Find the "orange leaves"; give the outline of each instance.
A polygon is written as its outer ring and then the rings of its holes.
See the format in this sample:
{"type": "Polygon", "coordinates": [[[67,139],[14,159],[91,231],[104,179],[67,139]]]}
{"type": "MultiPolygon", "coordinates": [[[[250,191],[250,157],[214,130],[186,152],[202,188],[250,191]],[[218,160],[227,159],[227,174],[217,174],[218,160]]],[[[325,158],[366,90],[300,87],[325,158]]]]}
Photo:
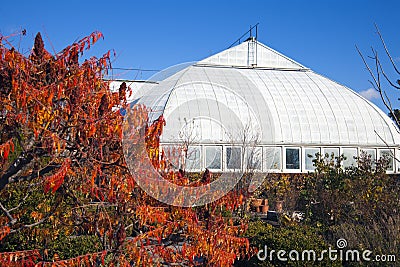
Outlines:
{"type": "MultiPolygon", "coordinates": [[[[136,116],[123,116],[114,108],[125,109],[126,88],[121,88],[117,94],[109,91],[108,83],[101,80],[110,63],[110,51],[100,59],[92,58],[79,64],[79,55],[104,36],[100,32],[95,32],[70,46],[54,57],[44,57],[40,60],[27,58],[15,51],[8,51],[0,45],[1,77],[8,87],[0,93],[0,111],[7,115],[7,128],[0,124],[0,129],[20,129],[26,139],[20,143],[25,154],[33,155],[32,166],[26,166],[26,173],[43,173],[43,192],[56,192],[62,185],[66,190],[62,198],[56,197],[54,201],[62,201],[53,213],[53,202],[45,204],[46,210],[40,208],[41,202],[33,209],[26,212],[29,222],[39,222],[44,218],[49,218],[46,223],[33,227],[37,232],[32,234],[32,243],[40,235],[59,237],[57,232],[69,233],[78,232],[85,235],[98,235],[109,248],[116,265],[125,267],[135,263],[145,266],[154,266],[152,261],[190,264],[194,257],[204,257],[211,266],[229,266],[241,252],[248,250],[247,240],[239,237],[243,232],[240,228],[215,216],[213,206],[183,209],[174,207],[151,207],[160,204],[140,190],[124,161],[121,141],[122,132],[134,132],[145,131],[146,148],[154,166],[164,171],[168,165],[159,149],[160,139],[165,123],[163,116],[144,129],[148,121],[148,110],[143,106],[135,106],[136,116]],[[57,169],[53,169],[52,163],[61,164],[57,169]],[[173,246],[181,242],[185,245],[181,248],[173,246]]],[[[103,252],[62,260],[54,258],[54,262],[36,262],[37,266],[94,266],[102,264],[105,256],[103,252]]],[[[26,265],[33,264],[28,251],[0,254],[0,263],[8,266],[18,258],[18,264],[22,266],[20,259],[26,260],[26,265]]],[[[7,132],[10,140],[0,146],[0,158],[7,159],[14,148],[13,140],[17,140],[16,132],[7,132]]],[[[244,200],[242,195],[232,195],[216,204],[233,209],[244,200]]],[[[167,174],[175,182],[187,184],[186,177],[171,172],[167,174]]],[[[13,230],[27,222],[15,212],[17,223],[13,226],[13,230]]],[[[0,238],[8,234],[10,228],[2,228],[0,232],[0,238]]],[[[148,175],[144,168],[133,175],[148,175]]],[[[132,144],[143,140],[133,135],[132,144]]],[[[138,158],[138,162],[144,162],[148,157],[138,158]]],[[[40,248],[43,244],[35,242],[34,246],[40,248]]],[[[4,171],[0,163],[0,172],[4,171]]],[[[39,48],[36,54],[41,53],[39,48]]]]}
{"type": "Polygon", "coordinates": [[[102,56],[99,60],[100,66],[103,68],[107,68],[110,64],[110,51],[107,52],[107,53],[102,56]]]}
{"type": "Polygon", "coordinates": [[[250,251],[250,246],[247,238],[240,237],[244,232],[244,225],[235,225],[223,218],[212,215],[205,218],[202,214],[200,220],[197,213],[205,212],[204,208],[195,209],[151,207],[144,205],[136,208],[136,216],[142,224],[150,228],[150,230],[134,238],[132,242],[126,242],[129,249],[135,256],[135,261],[146,261],[146,255],[150,254],[153,255],[153,259],[161,259],[162,262],[167,262],[171,264],[195,265],[199,263],[196,259],[204,258],[209,266],[229,266],[233,265],[236,259],[247,256],[250,251]],[[175,246],[173,242],[169,245],[173,239],[184,240],[182,245],[175,246]],[[159,220],[162,215],[163,219],[159,220]]]}
{"type": "Polygon", "coordinates": [[[36,115],[37,124],[40,126],[45,128],[45,130],[54,118],[54,114],[52,114],[47,108],[43,108],[39,110],[36,115]]]}
{"type": "MultiPolygon", "coordinates": [[[[97,31],[95,31],[88,36],[82,39],[78,42],[81,46],[82,48],[82,44],[86,45],[86,49],[89,49],[91,45],[92,43],[92,45],[96,43],[98,39],[103,38],[104,38],[103,34],[101,32],[97,31]]],[[[82,51],[81,49],[80,53],[82,51]]]]}
{"type": "Polygon", "coordinates": [[[14,144],[12,139],[9,139],[7,142],[1,145],[0,146],[0,156],[5,160],[7,160],[10,152],[14,152],[14,144]]]}
{"type": "Polygon", "coordinates": [[[39,250],[28,250],[24,251],[8,252],[0,253],[0,267],[10,267],[14,266],[17,267],[26,266],[24,267],[36,266],[34,262],[38,260],[36,259],[41,259],[41,256],[39,250]]]}
{"type": "Polygon", "coordinates": [[[154,224],[152,223],[162,224],[167,222],[167,218],[169,214],[165,212],[164,208],[160,207],[153,207],[145,205],[141,206],[136,207],[136,215],[138,218],[141,224],[154,224]]]}
{"type": "Polygon", "coordinates": [[[209,230],[205,230],[196,227],[187,229],[189,230],[189,235],[194,237],[193,243],[192,241],[190,245],[185,246],[185,254],[193,256],[202,256],[207,257],[209,265],[224,266],[229,266],[233,265],[234,261],[241,256],[243,257],[249,250],[249,242],[247,238],[236,237],[239,233],[240,227],[228,226],[223,222],[220,227],[213,227],[209,230]]]}
{"type": "Polygon", "coordinates": [[[148,153],[153,165],[157,168],[165,164],[160,162],[159,152],[160,146],[160,142],[159,144],[161,133],[162,135],[163,128],[165,125],[165,121],[163,116],[161,115],[157,120],[153,122],[153,124],[147,127],[146,135],[145,139],[148,153]]]}
{"type": "Polygon", "coordinates": [[[5,226],[1,228],[0,231],[0,240],[1,240],[8,235],[10,231],[10,227],[6,226],[5,226]]]}
{"type": "Polygon", "coordinates": [[[19,69],[23,70],[30,66],[30,65],[24,56],[18,52],[14,49],[5,49],[3,46],[1,50],[4,55],[4,57],[3,58],[6,63],[7,61],[8,68],[15,69],[19,69]]]}
{"type": "Polygon", "coordinates": [[[90,49],[91,45],[92,45],[97,42],[100,38],[104,38],[103,34],[98,31],[96,31],[90,34],[90,35],[83,38],[76,43],[73,44],[64,49],[62,53],[58,55],[58,60],[60,60],[63,62],[71,63],[77,59],[78,53],[82,55],[84,50],[90,49]]]}
{"type": "Polygon", "coordinates": [[[102,33],[98,31],[93,32],[91,35],[90,35],[92,39],[92,43],[93,45],[96,41],[97,42],[98,39],[103,38],[104,40],[104,37],[102,33]]]}
{"type": "Polygon", "coordinates": [[[105,266],[105,258],[107,254],[107,251],[103,251],[95,253],[88,254],[65,260],[58,260],[51,262],[40,261],[42,258],[39,250],[25,250],[27,251],[5,252],[0,254],[0,267],[13,267],[11,266],[20,267],[31,267],[51,267],[55,266],[60,267],[64,267],[99,266],[105,266]]]}
{"type": "MultiPolygon", "coordinates": [[[[2,164],[2,160],[7,160],[14,149],[13,140],[21,139],[17,152],[24,151],[17,156],[30,157],[25,161],[21,160],[22,175],[33,177],[38,173],[42,175],[43,189],[38,194],[51,192],[55,193],[61,186],[65,186],[70,195],[55,199],[49,196],[36,198],[34,203],[39,202],[33,210],[25,211],[25,204],[17,207],[12,216],[17,221],[13,226],[14,230],[31,224],[33,219],[37,225],[25,228],[28,233],[32,232],[32,239],[26,242],[32,247],[42,247],[42,243],[38,241],[44,235],[52,235],[57,239],[59,228],[64,233],[71,233],[75,228],[69,224],[59,225],[61,220],[74,223],[82,217],[82,211],[89,219],[93,215],[93,221],[99,219],[97,211],[85,206],[89,202],[104,199],[106,203],[101,211],[105,218],[98,224],[99,232],[104,234],[112,247],[115,224],[108,222],[123,221],[108,204],[113,201],[112,207],[118,207],[132,200],[131,196],[135,186],[133,179],[123,165],[120,141],[122,124],[121,114],[112,111],[112,107],[120,103],[117,93],[113,95],[109,90],[108,83],[103,80],[104,71],[110,66],[110,52],[106,53],[100,60],[93,57],[80,63],[79,55],[104,36],[99,31],[94,33],[71,45],[55,56],[46,53],[39,34],[36,40],[34,51],[27,57],[16,50],[3,45],[4,39],[0,39],[0,113],[6,117],[0,124],[0,131],[2,135],[0,146],[0,175],[6,173],[11,164],[2,164]],[[103,117],[98,115],[100,101],[103,96],[107,100],[102,111],[103,117]],[[42,211],[39,207],[45,202],[49,210],[42,211]],[[59,210],[59,200],[66,210],[59,210]],[[54,169],[53,163],[62,165],[54,169]],[[46,217],[46,224],[39,223],[46,217]],[[48,198],[56,202],[47,203],[48,198]],[[82,207],[77,208],[78,203],[82,203],[82,207]],[[19,216],[24,211],[27,216],[19,216]],[[11,139],[4,143],[6,137],[11,139]],[[69,183],[64,182],[67,176],[69,183]],[[80,198],[69,201],[73,197],[80,198]],[[34,233],[33,229],[41,229],[34,233]]],[[[91,254],[68,260],[45,263],[41,263],[37,266],[92,266],[100,264],[106,254],[91,254]]],[[[0,254],[0,266],[25,265],[35,265],[32,261],[28,264],[30,251],[0,254]]],[[[83,223],[81,233],[94,233],[95,223],[83,223]]],[[[0,228],[0,239],[9,234],[10,228],[0,228]]],[[[38,178],[34,181],[26,180],[23,186],[36,185],[38,178]]],[[[124,239],[124,233],[120,229],[119,238],[124,239]]],[[[26,201],[30,201],[33,194],[29,194],[26,201]]],[[[15,181],[15,187],[19,188],[20,184],[15,181]]],[[[16,176],[14,180],[19,181],[21,177],[16,176]]],[[[14,195],[10,195],[13,202],[14,195]]]]}
{"type": "Polygon", "coordinates": [[[96,133],[97,129],[95,125],[93,124],[92,123],[89,127],[89,130],[87,136],[90,137],[91,137],[96,133]]]}
{"type": "Polygon", "coordinates": [[[46,100],[46,102],[48,106],[51,106],[53,102],[54,93],[53,89],[48,96],[46,100]]]}
{"type": "Polygon", "coordinates": [[[64,179],[70,167],[71,161],[68,157],[63,163],[59,169],[58,168],[57,172],[50,176],[46,177],[45,181],[44,182],[44,192],[46,193],[50,191],[51,190],[53,194],[60,186],[61,186],[64,181],[64,179]]]}

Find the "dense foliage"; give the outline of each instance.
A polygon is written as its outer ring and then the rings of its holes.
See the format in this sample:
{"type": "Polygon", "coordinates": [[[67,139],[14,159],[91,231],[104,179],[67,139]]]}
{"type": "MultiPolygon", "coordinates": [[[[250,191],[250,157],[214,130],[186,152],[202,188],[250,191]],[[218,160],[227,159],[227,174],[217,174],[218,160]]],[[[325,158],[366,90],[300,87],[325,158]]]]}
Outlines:
{"type": "MultiPolygon", "coordinates": [[[[155,265],[167,264],[227,266],[250,252],[247,238],[240,237],[246,229],[245,221],[224,219],[217,210],[236,208],[240,202],[234,193],[211,205],[197,208],[181,208],[166,206],[149,197],[136,184],[134,178],[126,166],[121,143],[123,117],[118,110],[128,107],[125,101],[128,88],[123,83],[117,92],[110,92],[108,83],[102,79],[110,66],[110,51],[100,58],[80,59],[84,52],[103,37],[101,33],[95,32],[54,55],[46,51],[41,36],[37,34],[31,53],[27,57],[15,49],[5,36],[0,36],[0,205],[1,212],[0,221],[0,266],[83,266],[106,266],[155,265]]],[[[160,169],[167,179],[181,178],[176,172],[165,169],[165,162],[158,157],[158,141],[164,123],[161,119],[146,128],[147,149],[155,168],[160,169]]],[[[137,116],[147,116],[146,110],[139,106],[137,116]]]]}
{"type": "MultiPolygon", "coordinates": [[[[277,200],[284,200],[284,213],[279,227],[272,227],[261,221],[251,222],[245,236],[249,238],[251,245],[259,249],[264,249],[265,244],[271,249],[290,251],[295,250],[300,251],[312,249],[317,252],[329,247],[337,248],[337,240],[344,238],[347,242],[346,249],[363,251],[367,249],[372,251],[374,255],[393,255],[397,258],[400,253],[400,181],[397,175],[390,175],[385,172],[389,161],[386,157],[377,161],[372,160],[370,155],[363,153],[357,160],[357,167],[342,168],[343,157],[336,158],[328,155],[318,155],[314,162],[316,168],[314,172],[307,174],[271,174],[267,177],[264,189],[264,195],[271,199],[270,204],[277,200]],[[299,211],[304,213],[304,220],[298,222],[289,219],[291,211],[299,211]],[[285,217],[285,211],[289,216],[285,217]]],[[[260,261],[255,254],[250,261],[241,261],[239,266],[360,266],[361,262],[352,261],[348,262],[334,261],[313,262],[309,261],[278,261],[276,257],[271,260],[260,261]]],[[[398,266],[398,261],[367,263],[373,266],[398,266]]]]}
{"type": "MultiPolygon", "coordinates": [[[[271,255],[271,251],[285,250],[288,253],[293,250],[295,250],[300,253],[305,250],[314,250],[319,257],[321,251],[328,248],[329,244],[324,240],[323,236],[318,229],[304,225],[299,225],[275,228],[272,226],[261,221],[249,222],[249,227],[246,233],[251,241],[251,245],[263,250],[260,254],[261,257],[265,257],[265,249],[266,247],[268,252],[266,260],[261,260],[254,256],[248,261],[243,260],[236,263],[236,266],[322,266],[341,266],[341,262],[331,262],[327,256],[321,261],[306,260],[302,261],[300,256],[298,261],[293,261],[289,259],[286,261],[280,261],[277,257],[276,253],[271,255]]],[[[288,254],[284,255],[288,259],[288,254]]]]}

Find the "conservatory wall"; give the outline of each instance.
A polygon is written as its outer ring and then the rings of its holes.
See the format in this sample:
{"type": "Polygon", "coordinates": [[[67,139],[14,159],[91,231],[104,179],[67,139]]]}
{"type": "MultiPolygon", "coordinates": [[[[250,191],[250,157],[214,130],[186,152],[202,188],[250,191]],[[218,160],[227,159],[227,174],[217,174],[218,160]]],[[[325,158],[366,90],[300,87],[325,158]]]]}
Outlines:
{"type": "Polygon", "coordinates": [[[313,172],[315,169],[314,161],[318,155],[327,160],[337,162],[339,156],[343,156],[340,165],[343,168],[357,167],[357,158],[362,157],[369,158],[372,163],[381,158],[387,158],[387,173],[400,173],[400,150],[384,147],[367,147],[363,148],[336,146],[332,147],[298,146],[265,146],[245,147],[235,146],[231,144],[222,145],[208,144],[195,145],[189,146],[186,153],[185,153],[180,144],[162,144],[161,148],[168,162],[176,169],[183,168],[187,171],[192,172],[198,172],[202,171],[206,168],[215,172],[249,171],[271,173],[269,172],[284,173],[302,173],[313,172]]]}

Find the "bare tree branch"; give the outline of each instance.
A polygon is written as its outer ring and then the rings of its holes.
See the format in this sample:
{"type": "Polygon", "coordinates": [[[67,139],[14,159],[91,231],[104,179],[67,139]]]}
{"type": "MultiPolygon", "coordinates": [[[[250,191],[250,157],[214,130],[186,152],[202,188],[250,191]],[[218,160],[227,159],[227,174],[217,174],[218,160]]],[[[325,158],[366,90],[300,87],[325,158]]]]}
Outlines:
{"type": "Polygon", "coordinates": [[[387,47],[385,42],[377,25],[375,23],[375,27],[377,31],[377,33],[384,47],[386,53],[395,71],[400,75],[400,72],[397,67],[387,47]]]}
{"type": "Polygon", "coordinates": [[[8,218],[10,220],[9,224],[12,225],[16,223],[18,221],[11,215],[10,211],[5,208],[2,204],[3,203],[0,203],[0,207],[3,212],[8,218]]]}
{"type": "Polygon", "coordinates": [[[15,229],[13,229],[9,232],[11,233],[15,233],[27,228],[31,228],[33,227],[41,224],[51,217],[55,212],[58,208],[58,207],[61,202],[60,199],[58,202],[53,205],[51,209],[43,218],[38,221],[37,221],[34,223],[26,225],[23,225],[15,229]]]}
{"type": "Polygon", "coordinates": [[[372,71],[372,70],[368,63],[367,63],[365,58],[357,46],[356,47],[356,48],[364,64],[373,80],[371,81],[370,82],[373,87],[380,95],[380,97],[383,103],[388,110],[391,115],[392,118],[395,122],[397,126],[400,126],[400,122],[395,113],[390,100],[386,93],[382,88],[381,80],[380,77],[380,73],[382,73],[385,78],[389,83],[391,85],[396,89],[400,89],[400,87],[394,86],[392,82],[391,82],[389,78],[383,70],[377,51],[373,48],[370,49],[372,49],[373,57],[370,58],[373,59],[375,63],[375,71],[377,72],[372,71]]]}

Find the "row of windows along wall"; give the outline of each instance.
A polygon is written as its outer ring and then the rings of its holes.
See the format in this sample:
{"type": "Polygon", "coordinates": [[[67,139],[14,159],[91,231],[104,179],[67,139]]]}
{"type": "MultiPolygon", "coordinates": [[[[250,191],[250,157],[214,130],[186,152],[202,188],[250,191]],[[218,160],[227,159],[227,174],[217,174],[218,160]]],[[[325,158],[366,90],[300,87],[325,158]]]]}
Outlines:
{"type": "Polygon", "coordinates": [[[167,159],[174,168],[183,168],[187,171],[192,172],[197,172],[202,171],[206,168],[215,172],[245,170],[252,170],[262,172],[273,172],[294,173],[315,171],[314,161],[316,153],[323,155],[333,156],[335,158],[343,155],[345,158],[342,163],[343,167],[357,166],[357,159],[363,151],[371,157],[372,163],[382,157],[387,157],[389,161],[387,171],[389,173],[400,173],[400,162],[394,159],[400,159],[400,150],[393,148],[366,147],[362,148],[352,147],[315,147],[293,146],[266,146],[246,147],[231,145],[190,145],[185,154],[178,144],[162,144],[161,147],[167,159]]]}

